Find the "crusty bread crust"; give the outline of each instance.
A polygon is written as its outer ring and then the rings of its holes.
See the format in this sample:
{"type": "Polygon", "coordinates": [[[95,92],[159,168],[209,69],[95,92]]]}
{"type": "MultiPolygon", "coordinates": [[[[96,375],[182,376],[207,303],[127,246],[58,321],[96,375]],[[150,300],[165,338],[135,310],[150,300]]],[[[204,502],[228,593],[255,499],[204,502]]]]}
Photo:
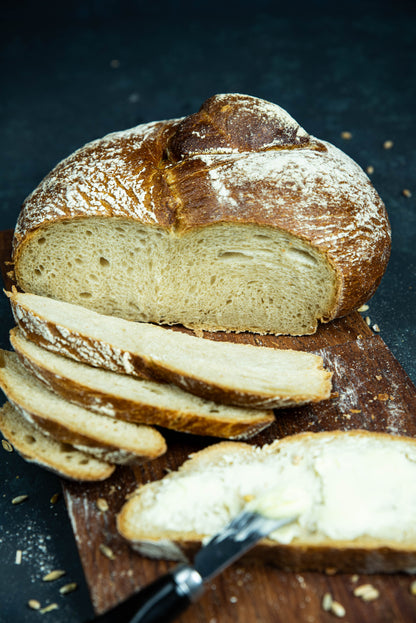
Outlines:
{"type": "MultiPolygon", "coordinates": [[[[416,573],[416,542],[401,543],[392,539],[388,540],[365,536],[352,540],[320,540],[295,538],[292,542],[286,544],[267,538],[259,542],[245,557],[246,559],[263,560],[287,571],[305,571],[371,573],[389,573],[401,571],[416,573]]],[[[190,473],[203,472],[211,465],[216,465],[219,469],[239,455],[248,463],[257,452],[265,452],[271,455],[282,451],[293,442],[312,443],[319,439],[327,443],[334,439],[340,439],[344,436],[355,439],[365,439],[384,440],[391,444],[401,444],[405,442],[416,449],[416,439],[362,430],[347,431],[337,431],[314,433],[302,433],[277,440],[261,449],[245,443],[222,442],[205,448],[189,457],[177,471],[190,473]]],[[[117,527],[122,536],[128,540],[133,548],[144,556],[163,559],[192,560],[195,554],[201,546],[207,535],[190,532],[179,533],[175,531],[156,531],[147,530],[141,535],[131,527],[131,510],[135,507],[144,487],[155,487],[155,496],[162,482],[176,477],[174,471],[162,479],[139,487],[122,508],[117,518],[117,527]]],[[[141,513],[138,506],[136,512],[141,513]]]]}
{"type": "Polygon", "coordinates": [[[390,226],[384,205],[365,173],[345,154],[330,144],[310,136],[282,108],[259,99],[237,94],[216,95],[205,102],[198,113],[185,118],[147,124],[112,134],[88,144],[57,165],[25,202],[15,230],[13,257],[17,282],[30,292],[30,284],[24,284],[21,269],[25,252],[35,234],[57,223],[77,219],[112,218],[124,219],[172,232],[179,238],[191,231],[217,225],[250,225],[280,230],[305,242],[328,261],[335,271],[336,283],[331,303],[320,321],[324,322],[355,310],[374,293],[386,268],[390,251],[390,226]]]}

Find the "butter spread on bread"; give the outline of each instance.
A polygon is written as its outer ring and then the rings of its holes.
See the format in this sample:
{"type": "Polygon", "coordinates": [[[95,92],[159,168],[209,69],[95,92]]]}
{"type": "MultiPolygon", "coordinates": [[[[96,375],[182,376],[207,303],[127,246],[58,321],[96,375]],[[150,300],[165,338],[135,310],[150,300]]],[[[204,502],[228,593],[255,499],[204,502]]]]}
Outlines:
{"type": "Polygon", "coordinates": [[[276,516],[286,515],[288,505],[298,502],[299,519],[274,533],[254,548],[253,555],[264,558],[287,570],[324,570],[328,568],[346,572],[372,572],[415,571],[416,564],[416,441],[411,438],[361,431],[303,433],[278,440],[261,448],[238,442],[223,442],[209,447],[193,455],[176,471],[160,480],[141,485],[123,507],[118,517],[118,531],[142,554],[162,558],[183,558],[195,552],[203,540],[218,532],[243,509],[268,495],[274,496],[272,513],[276,516]]]}

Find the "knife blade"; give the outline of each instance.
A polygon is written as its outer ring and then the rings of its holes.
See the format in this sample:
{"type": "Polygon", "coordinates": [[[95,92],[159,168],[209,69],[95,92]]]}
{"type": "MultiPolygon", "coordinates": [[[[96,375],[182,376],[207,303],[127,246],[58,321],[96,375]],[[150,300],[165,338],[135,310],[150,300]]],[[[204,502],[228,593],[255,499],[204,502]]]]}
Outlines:
{"type": "Polygon", "coordinates": [[[238,515],[221,531],[209,540],[195,556],[194,565],[181,564],[125,601],[103,615],[95,619],[93,623],[167,623],[175,618],[204,593],[204,584],[220,573],[250,549],[261,539],[278,529],[295,521],[299,516],[272,518],[253,510],[244,510],[238,515]]]}

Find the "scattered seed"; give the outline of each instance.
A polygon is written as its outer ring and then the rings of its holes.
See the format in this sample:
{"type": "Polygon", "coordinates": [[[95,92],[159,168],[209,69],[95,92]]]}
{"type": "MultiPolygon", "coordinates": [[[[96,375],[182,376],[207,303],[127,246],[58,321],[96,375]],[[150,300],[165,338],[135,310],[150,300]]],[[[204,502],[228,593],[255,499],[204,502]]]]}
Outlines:
{"type": "Polygon", "coordinates": [[[362,412],[362,410],[360,409],[350,409],[350,411],[351,413],[358,414],[362,412]]]}
{"type": "Polygon", "coordinates": [[[231,596],[229,601],[231,602],[229,603],[237,603],[238,599],[236,596],[231,596]]]}
{"type": "Polygon", "coordinates": [[[380,401],[388,401],[389,399],[389,395],[385,393],[383,394],[381,393],[377,395],[377,399],[380,401]]]}
{"type": "Polygon", "coordinates": [[[369,326],[371,325],[371,320],[369,316],[366,316],[365,319],[366,324],[369,326]]]}
{"type": "Polygon", "coordinates": [[[375,376],[376,380],[380,381],[382,380],[382,376],[381,375],[377,375],[375,376]]]}
{"type": "Polygon", "coordinates": [[[19,550],[16,550],[15,560],[15,564],[20,565],[22,560],[22,550],[18,549],[19,550]]]}
{"type": "Polygon", "coordinates": [[[55,504],[56,504],[60,497],[60,493],[54,493],[50,499],[50,503],[54,505],[55,504]]]}
{"type": "Polygon", "coordinates": [[[403,189],[402,193],[405,197],[409,198],[412,197],[412,194],[410,190],[406,188],[407,189],[403,189]]]}
{"type": "Polygon", "coordinates": [[[53,581],[58,579],[65,575],[67,573],[63,570],[54,570],[43,576],[42,580],[45,581],[53,581]]]}
{"type": "Polygon", "coordinates": [[[376,333],[380,332],[380,329],[378,324],[374,324],[372,328],[373,328],[374,332],[378,332],[376,333]]]}
{"type": "Polygon", "coordinates": [[[364,584],[355,588],[353,592],[354,596],[359,597],[365,602],[369,602],[377,599],[380,595],[379,591],[373,585],[369,584],[364,584]]]}
{"type": "Polygon", "coordinates": [[[28,601],[28,605],[31,609],[35,610],[39,610],[41,607],[41,605],[39,601],[35,599],[31,599],[28,601]]]}
{"type": "Polygon", "coordinates": [[[334,615],[340,618],[344,617],[346,613],[346,611],[344,607],[340,603],[336,601],[332,601],[332,602],[330,610],[334,615]]]}
{"type": "Polygon", "coordinates": [[[28,499],[28,495],[27,494],[23,494],[15,497],[11,501],[13,505],[16,505],[21,503],[28,499]]]}
{"type": "Polygon", "coordinates": [[[38,611],[42,614],[44,614],[54,610],[59,609],[59,607],[57,603],[52,603],[38,611]]]}
{"type": "Polygon", "coordinates": [[[383,144],[383,148],[387,150],[392,148],[394,144],[392,140],[385,140],[383,144]]]}
{"type": "Polygon", "coordinates": [[[369,305],[365,304],[363,304],[359,309],[358,307],[358,312],[364,312],[369,310],[369,305]]]}
{"type": "Polygon", "coordinates": [[[109,507],[107,501],[103,498],[98,498],[96,502],[96,505],[99,510],[103,512],[104,512],[108,511],[109,507]]]}
{"type": "Polygon", "coordinates": [[[354,574],[351,578],[351,580],[354,584],[355,583],[359,580],[359,576],[358,574],[354,574]]]}
{"type": "Polygon", "coordinates": [[[3,449],[7,451],[8,452],[13,452],[13,448],[12,446],[7,440],[3,439],[2,442],[3,449]]]}
{"type": "Polygon", "coordinates": [[[412,595],[416,596],[416,580],[414,580],[410,585],[409,590],[412,595]]]}
{"type": "Polygon", "coordinates": [[[374,167],[371,165],[370,165],[366,168],[366,172],[370,175],[374,173],[374,167]]]}
{"type": "Polygon", "coordinates": [[[342,131],[341,134],[341,138],[345,140],[350,140],[352,137],[352,133],[348,131],[342,131]]]}
{"type": "Polygon", "coordinates": [[[322,600],[322,609],[325,611],[330,611],[333,601],[332,595],[329,593],[325,593],[322,600]]]}
{"type": "Polygon", "coordinates": [[[100,550],[102,554],[111,560],[115,560],[115,556],[111,548],[104,544],[100,544],[99,546],[99,550],[100,550]]]}
{"type": "Polygon", "coordinates": [[[72,592],[77,589],[77,583],[73,582],[71,583],[69,583],[63,586],[59,589],[60,594],[64,595],[69,593],[72,592]]]}

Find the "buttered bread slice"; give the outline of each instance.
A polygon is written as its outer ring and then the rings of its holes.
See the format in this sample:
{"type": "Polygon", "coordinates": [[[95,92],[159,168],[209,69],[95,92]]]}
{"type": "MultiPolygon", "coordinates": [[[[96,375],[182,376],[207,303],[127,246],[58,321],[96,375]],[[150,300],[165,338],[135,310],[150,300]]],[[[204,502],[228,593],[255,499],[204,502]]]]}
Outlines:
{"type": "Polygon", "coordinates": [[[273,533],[253,549],[253,555],[264,558],[281,568],[292,571],[307,570],[374,573],[401,571],[416,572],[416,439],[362,431],[334,432],[304,433],[284,438],[262,447],[236,442],[224,442],[213,445],[193,455],[176,471],[159,480],[140,486],[123,507],[118,517],[118,530],[142,555],[167,559],[183,559],[195,552],[204,540],[222,530],[228,522],[248,505],[275,518],[297,516],[297,521],[273,533]]]}
{"type": "Polygon", "coordinates": [[[95,366],[132,375],[175,384],[189,392],[217,402],[264,409],[279,408],[319,401],[329,397],[331,388],[331,373],[323,368],[322,357],[306,352],[269,348],[210,340],[148,323],[140,323],[103,315],[80,306],[14,290],[9,296],[16,321],[27,338],[52,351],[95,366]]]}

